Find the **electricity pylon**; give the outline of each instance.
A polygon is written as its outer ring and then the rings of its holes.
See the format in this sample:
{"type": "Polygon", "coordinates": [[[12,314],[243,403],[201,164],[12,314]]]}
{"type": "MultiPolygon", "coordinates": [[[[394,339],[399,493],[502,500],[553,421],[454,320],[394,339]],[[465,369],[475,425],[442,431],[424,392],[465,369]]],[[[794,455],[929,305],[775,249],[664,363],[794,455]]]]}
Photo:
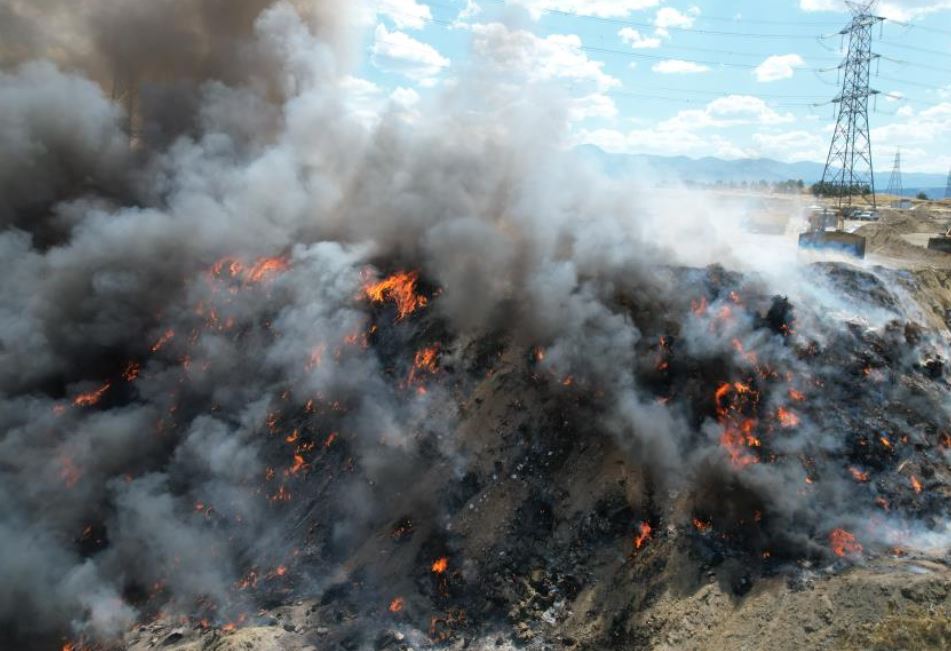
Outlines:
{"type": "Polygon", "coordinates": [[[886,194],[901,198],[903,194],[903,187],[901,173],[901,160],[900,149],[896,152],[894,165],[886,192],[886,194]]]}
{"type": "Polygon", "coordinates": [[[849,37],[848,54],[839,68],[844,72],[841,92],[833,101],[838,107],[836,125],[823,174],[821,187],[824,194],[838,197],[838,205],[852,205],[853,195],[870,194],[873,208],[875,204],[874,172],[868,115],[869,98],[880,92],[869,87],[871,62],[881,56],[871,51],[872,28],[885,19],[869,13],[877,0],[867,0],[860,2],[845,0],[852,13],[852,21],[839,33],[849,37]]]}

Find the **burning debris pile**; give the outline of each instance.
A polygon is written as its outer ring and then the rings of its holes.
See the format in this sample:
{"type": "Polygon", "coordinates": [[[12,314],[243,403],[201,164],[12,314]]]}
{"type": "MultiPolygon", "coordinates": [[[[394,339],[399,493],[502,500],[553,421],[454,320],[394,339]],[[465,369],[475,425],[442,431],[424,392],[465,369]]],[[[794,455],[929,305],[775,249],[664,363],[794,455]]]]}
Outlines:
{"type": "MultiPolygon", "coordinates": [[[[45,62],[17,62],[0,79],[0,156],[20,164],[0,166],[0,247],[8,271],[0,282],[0,500],[0,646],[18,648],[86,650],[218,643],[229,636],[263,648],[389,648],[508,643],[604,648],[622,642],[655,645],[657,631],[639,618],[674,588],[713,571],[741,598],[760,580],[806,581],[809,572],[947,549],[950,435],[948,427],[947,330],[926,326],[908,277],[883,270],[820,264],[787,273],[695,263],[673,250],[617,182],[598,178],[561,152],[563,115],[539,116],[482,89],[502,72],[490,68],[448,93],[425,123],[393,105],[367,124],[347,75],[349,3],[238,2],[235,22],[214,21],[216,2],[191,1],[204,20],[188,32],[208,55],[198,79],[160,68],[160,52],[133,49],[144,89],[136,147],[124,147],[126,120],[94,82],[45,62]],[[235,70],[237,52],[258,64],[235,70]],[[68,119],[56,98],[72,97],[68,119]]],[[[99,23],[72,25],[95,52],[99,23]]],[[[93,14],[120,19],[103,1],[93,14]]],[[[75,65],[95,79],[97,67],[86,60],[75,65]]]]}

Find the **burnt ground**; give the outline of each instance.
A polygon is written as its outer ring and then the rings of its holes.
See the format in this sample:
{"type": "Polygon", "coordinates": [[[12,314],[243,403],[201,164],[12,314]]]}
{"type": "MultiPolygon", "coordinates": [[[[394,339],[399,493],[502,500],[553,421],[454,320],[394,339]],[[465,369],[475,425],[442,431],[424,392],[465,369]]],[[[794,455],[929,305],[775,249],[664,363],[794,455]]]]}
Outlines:
{"type": "MultiPolygon", "coordinates": [[[[363,498],[383,505],[366,530],[348,535],[334,529],[335,515],[346,513],[340,478],[360,479],[362,468],[353,467],[345,439],[333,442],[311,465],[304,495],[292,510],[307,538],[286,580],[260,581],[260,607],[232,626],[159,617],[129,633],[124,648],[136,650],[502,648],[557,649],[657,649],[948,648],[951,643],[951,559],[947,552],[947,507],[951,484],[947,429],[940,403],[950,395],[945,363],[929,338],[931,328],[901,317],[877,329],[849,322],[823,343],[801,338],[789,348],[805,365],[814,364],[813,384],[823,387],[824,401],[800,405],[799,413],[843,437],[839,458],[824,461],[841,469],[858,466],[870,474],[858,493],[869,505],[885,498],[888,512],[918,518],[941,543],[928,551],[867,545],[862,553],[839,558],[824,550],[796,548],[770,518],[769,504],[740,480],[717,483],[707,494],[658,487],[634,449],[597,430],[592,416],[602,408],[598,390],[544,372],[533,348],[499,336],[455,340],[437,320],[424,316],[398,333],[372,341],[383,360],[396,359],[402,349],[439,343],[439,397],[455,415],[452,437],[420,427],[415,455],[424,457],[426,470],[400,491],[385,483],[370,486],[363,498]],[[912,474],[925,485],[921,494],[908,488],[912,474]],[[886,431],[890,446],[879,443],[886,431]]],[[[675,334],[647,333],[644,358],[667,355],[667,369],[646,370],[642,379],[661,400],[672,394],[697,403],[693,417],[697,425],[715,414],[709,360],[689,359],[678,351],[675,334]]],[[[845,292],[861,293],[899,314],[894,296],[874,275],[834,265],[818,268],[845,292]]],[[[785,336],[783,302],[761,296],[760,325],[785,336]]],[[[712,299],[736,280],[710,269],[702,275],[712,299]]],[[[752,382],[769,383],[771,374],[750,370],[752,382]]],[[[902,278],[910,289],[923,291],[911,276],[902,278]]],[[[939,298],[925,310],[944,309],[939,298]]]]}

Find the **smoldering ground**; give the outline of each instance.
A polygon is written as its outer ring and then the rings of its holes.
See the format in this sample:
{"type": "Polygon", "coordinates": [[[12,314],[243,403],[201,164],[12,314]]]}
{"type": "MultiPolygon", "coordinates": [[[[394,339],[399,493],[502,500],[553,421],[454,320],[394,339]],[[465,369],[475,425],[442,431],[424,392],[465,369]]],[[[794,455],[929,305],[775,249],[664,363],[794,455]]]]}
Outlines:
{"type": "MultiPolygon", "coordinates": [[[[89,2],[77,13],[70,2],[0,2],[4,38],[0,50],[0,246],[5,272],[0,280],[0,501],[0,623],[9,643],[74,636],[107,641],[159,609],[218,624],[241,623],[262,598],[318,592],[338,576],[343,553],[393,517],[391,499],[411,493],[420,513],[438,513],[439,503],[415,483],[425,462],[420,443],[432,435],[461,477],[467,460],[454,441],[455,408],[450,374],[432,374],[423,393],[406,380],[423,326],[369,301],[363,288],[394,270],[414,269],[449,360],[455,343],[489,336],[544,351],[540,372],[596,397],[592,429],[617,441],[667,495],[695,495],[690,508],[722,523],[737,544],[780,549],[787,556],[827,553],[826,535],[835,527],[855,527],[867,510],[849,503],[862,490],[845,473],[842,436],[823,421],[828,401],[808,383],[839,372],[806,352],[849,337],[841,312],[853,304],[827,278],[769,267],[748,275],[684,271],[694,253],[678,249],[679,236],[714,217],[703,196],[690,196],[697,209],[672,221],[662,207],[632,200],[627,183],[602,177],[566,154],[570,97],[542,82],[514,78],[489,55],[459,70],[432,101],[415,106],[382,100],[369,113],[352,72],[366,8],[351,2],[191,1],[182,3],[89,2]],[[667,362],[680,371],[669,381],[657,377],[657,334],[677,335],[667,362]],[[318,549],[305,549],[308,519],[335,523],[318,549]],[[791,296],[795,317],[768,322],[775,293],[791,296]],[[334,503],[310,504],[307,492],[333,481],[334,503]],[[798,410],[801,421],[787,431],[775,415],[782,406],[798,410]],[[308,472],[334,453],[347,472],[308,472]],[[737,541],[758,511],[765,522],[752,541],[737,541]],[[789,406],[789,391],[810,393],[810,406],[789,406]],[[774,435],[753,445],[745,421],[774,435]],[[113,90],[137,88],[135,103],[113,90]],[[724,383],[733,383],[721,402],[714,394],[724,383]]],[[[878,305],[872,331],[906,315],[902,305],[878,305]]],[[[736,263],[729,227],[707,243],[736,263]]],[[[944,346],[928,337],[916,340],[908,351],[944,346]]],[[[911,351],[892,365],[904,371],[918,361],[911,351]]],[[[492,33],[503,40],[520,28],[498,24],[492,33]]],[[[920,397],[936,418],[944,407],[920,397]]]]}

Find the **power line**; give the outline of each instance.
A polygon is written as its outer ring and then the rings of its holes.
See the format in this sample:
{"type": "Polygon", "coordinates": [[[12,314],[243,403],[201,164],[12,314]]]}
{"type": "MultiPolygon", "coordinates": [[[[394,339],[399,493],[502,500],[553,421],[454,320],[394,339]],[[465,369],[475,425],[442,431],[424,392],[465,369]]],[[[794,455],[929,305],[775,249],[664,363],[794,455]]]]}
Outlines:
{"type": "MultiPolygon", "coordinates": [[[[772,39],[781,38],[813,40],[814,35],[771,33],[737,32],[716,30],[700,29],[690,27],[666,26],[662,28],[670,31],[722,36],[754,38],[765,38],[772,39]]],[[[611,24],[654,29],[659,26],[655,23],[629,20],[618,18],[588,15],[554,9],[536,9],[540,13],[569,17],[594,21],[611,24]]],[[[499,4],[506,4],[505,0],[485,0],[499,4]]],[[[780,23],[777,20],[777,24],[783,24],[787,26],[793,25],[797,23],[780,23]]],[[[700,16],[690,16],[691,20],[701,18],[700,16]]]]}

